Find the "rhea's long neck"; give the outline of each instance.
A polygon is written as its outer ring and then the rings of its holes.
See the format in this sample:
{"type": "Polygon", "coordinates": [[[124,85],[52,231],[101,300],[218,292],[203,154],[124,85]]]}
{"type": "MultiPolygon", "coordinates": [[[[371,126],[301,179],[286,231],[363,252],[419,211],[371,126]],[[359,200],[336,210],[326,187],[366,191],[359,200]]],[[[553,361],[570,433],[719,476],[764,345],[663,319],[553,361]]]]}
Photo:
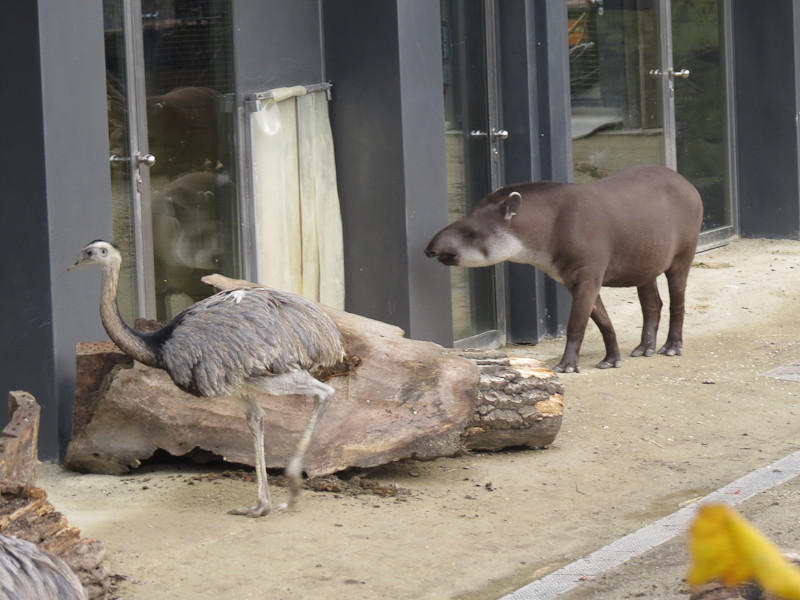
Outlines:
{"type": "Polygon", "coordinates": [[[119,311],[116,295],[120,270],[121,259],[118,257],[103,266],[103,274],[100,307],[101,321],[107,333],[120,349],[138,361],[150,366],[159,367],[159,360],[151,346],[147,344],[143,335],[129,327],[123,320],[119,311]]]}

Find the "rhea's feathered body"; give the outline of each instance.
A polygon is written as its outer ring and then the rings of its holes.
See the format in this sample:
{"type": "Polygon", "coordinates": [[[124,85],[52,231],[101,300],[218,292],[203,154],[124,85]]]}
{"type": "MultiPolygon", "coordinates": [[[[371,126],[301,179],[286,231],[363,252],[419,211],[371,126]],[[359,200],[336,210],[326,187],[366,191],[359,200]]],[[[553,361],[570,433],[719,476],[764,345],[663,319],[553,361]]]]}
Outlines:
{"type": "Polygon", "coordinates": [[[315,398],[315,408],[294,457],[287,468],[293,499],[298,490],[302,458],[317,420],[332,399],[333,388],[311,377],[316,369],[333,367],[345,359],[345,349],[339,330],[327,315],[315,304],[298,295],[264,287],[244,288],[222,291],[190,306],[157,331],[139,332],[129,327],[120,316],[116,296],[122,257],[114,245],[100,239],[87,245],[73,267],[90,264],[100,265],[103,275],[100,308],[101,320],[110,338],[124,351],[137,360],[149,366],[165,370],[180,389],[197,396],[208,397],[231,396],[244,410],[251,430],[256,438],[256,469],[259,476],[259,506],[237,510],[236,514],[260,516],[269,510],[263,442],[263,411],[253,397],[259,392],[270,394],[308,394],[315,398]]]}
{"type": "Polygon", "coordinates": [[[38,548],[35,544],[14,536],[0,535],[0,598],[19,600],[86,600],[87,594],[76,574],[60,559],[38,548]]]}
{"type": "MultiPolygon", "coordinates": [[[[344,352],[341,336],[327,315],[309,301],[296,295],[266,288],[257,287],[223,291],[196,303],[179,314],[160,330],[140,335],[142,355],[133,357],[147,365],[166,370],[179,388],[196,396],[215,396],[230,395],[245,381],[254,377],[266,377],[298,370],[313,371],[320,367],[334,365],[342,361],[344,352]]],[[[120,335],[111,328],[107,328],[110,337],[117,341],[120,335]]]]}

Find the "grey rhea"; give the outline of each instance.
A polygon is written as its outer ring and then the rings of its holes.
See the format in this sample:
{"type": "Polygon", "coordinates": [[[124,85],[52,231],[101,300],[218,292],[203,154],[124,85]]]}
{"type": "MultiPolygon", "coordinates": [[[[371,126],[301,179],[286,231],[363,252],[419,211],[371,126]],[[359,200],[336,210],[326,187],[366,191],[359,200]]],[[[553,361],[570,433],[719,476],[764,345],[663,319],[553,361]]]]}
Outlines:
{"type": "Polygon", "coordinates": [[[87,600],[87,595],[80,581],[73,571],[60,559],[38,548],[35,544],[14,536],[0,535],[0,599],[19,600],[87,600]]]}
{"type": "Polygon", "coordinates": [[[286,468],[290,491],[290,504],[294,503],[301,487],[303,459],[318,420],[333,399],[334,389],[310,375],[316,369],[333,367],[346,357],[340,332],[328,316],[313,303],[298,295],[263,287],[233,289],[220,292],[190,306],[157,331],[144,333],[133,330],[122,319],[118,308],[116,294],[122,258],[116,247],[108,241],[96,240],[85,246],[78,261],[69,269],[92,264],[100,266],[103,272],[100,311],[102,323],[109,336],[122,350],[141,363],[165,370],[180,389],[200,397],[231,397],[243,410],[254,439],[258,496],[256,505],[232,510],[231,515],[266,516],[271,506],[264,451],[264,412],[256,399],[259,394],[284,395],[294,394],[314,397],[314,407],[297,447],[286,468]]]}

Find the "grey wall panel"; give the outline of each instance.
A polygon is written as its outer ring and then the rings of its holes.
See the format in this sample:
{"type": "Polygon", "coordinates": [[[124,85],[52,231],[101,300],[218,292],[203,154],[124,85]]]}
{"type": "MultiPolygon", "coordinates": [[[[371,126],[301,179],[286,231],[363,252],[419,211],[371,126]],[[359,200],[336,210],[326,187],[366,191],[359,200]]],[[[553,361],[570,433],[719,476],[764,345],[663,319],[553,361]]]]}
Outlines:
{"type": "Polygon", "coordinates": [[[732,4],[734,60],[736,83],[736,119],[741,233],[746,237],[782,237],[797,238],[800,234],[800,170],[799,166],[797,116],[800,112],[798,97],[798,56],[796,52],[799,1],[795,0],[775,0],[758,4],[747,0],[734,0],[732,4]]]}
{"type": "MultiPolygon", "coordinates": [[[[0,264],[0,276],[4,284],[0,287],[0,328],[4,332],[0,342],[0,401],[5,406],[7,391],[18,389],[27,390],[52,407],[54,400],[54,391],[49,374],[52,370],[52,333],[49,273],[49,254],[44,157],[44,135],[42,117],[39,51],[38,10],[35,2],[25,2],[15,7],[14,18],[0,19],[0,76],[5,85],[0,86],[0,129],[3,133],[0,155],[4,171],[2,204],[5,214],[0,221],[0,251],[4,259],[0,264]]],[[[55,438],[55,422],[49,413],[42,421],[43,438],[55,438]]],[[[7,412],[3,409],[0,413],[0,424],[7,424],[7,412]]],[[[52,453],[55,449],[55,443],[51,442],[46,446],[52,453]]]]}
{"type": "Polygon", "coordinates": [[[5,285],[0,290],[0,323],[5,334],[0,342],[0,395],[11,389],[22,389],[34,394],[42,406],[40,457],[57,460],[68,441],[74,392],[75,348],[76,341],[105,339],[98,317],[99,279],[67,276],[66,269],[86,242],[111,235],[108,175],[108,140],[105,95],[102,5],[78,0],[43,0],[18,4],[13,19],[3,19],[0,28],[0,73],[5,84],[0,95],[0,128],[5,133],[0,155],[4,168],[4,203],[6,218],[0,220],[0,248],[6,258],[0,272],[5,285]]]}
{"type": "MultiPolygon", "coordinates": [[[[107,339],[99,318],[100,277],[98,272],[78,271],[67,273],[66,268],[72,264],[85,244],[97,238],[110,239],[112,235],[111,204],[102,4],[80,0],[40,0],[40,39],[42,67],[42,86],[49,235],[50,283],[53,300],[52,315],[55,395],[57,399],[59,452],[62,456],[70,436],[75,374],[75,350],[77,342],[107,339]]],[[[51,420],[54,416],[48,410],[43,412],[43,419],[51,420]]],[[[48,446],[46,456],[54,457],[48,446]]]]}
{"type": "Polygon", "coordinates": [[[239,92],[245,94],[283,86],[312,84],[322,82],[324,77],[322,50],[320,6],[316,0],[289,1],[283,0],[244,1],[238,0],[234,4],[234,28],[237,84],[239,92]]]}
{"type": "Polygon", "coordinates": [[[412,336],[447,343],[452,342],[449,279],[432,261],[427,262],[422,252],[430,234],[446,223],[443,109],[438,4],[413,2],[375,2],[368,0],[339,0],[324,3],[326,70],[335,88],[331,111],[345,239],[347,310],[400,326],[412,336]]]}
{"type": "Polygon", "coordinates": [[[408,333],[410,337],[449,344],[452,339],[452,324],[449,314],[450,301],[449,270],[425,256],[423,250],[436,232],[447,224],[447,176],[441,47],[441,21],[438,2],[421,3],[411,0],[398,1],[398,33],[400,53],[400,73],[402,93],[402,129],[405,197],[405,208],[410,320],[408,333]]]}
{"type": "MultiPolygon", "coordinates": [[[[568,62],[566,5],[560,0],[510,2],[500,0],[499,5],[501,91],[504,128],[510,132],[504,144],[504,168],[506,183],[553,179],[560,181],[571,181],[572,164],[570,128],[569,69],[568,62]]],[[[572,301],[565,288],[529,265],[511,264],[507,265],[509,341],[523,343],[535,342],[545,335],[563,333],[572,301]]]]}
{"type": "Polygon", "coordinates": [[[395,2],[374,3],[367,0],[347,0],[326,3],[324,8],[327,75],[335,87],[331,113],[345,241],[346,310],[408,328],[409,318],[404,202],[405,196],[397,35],[396,26],[397,16],[395,2]]]}

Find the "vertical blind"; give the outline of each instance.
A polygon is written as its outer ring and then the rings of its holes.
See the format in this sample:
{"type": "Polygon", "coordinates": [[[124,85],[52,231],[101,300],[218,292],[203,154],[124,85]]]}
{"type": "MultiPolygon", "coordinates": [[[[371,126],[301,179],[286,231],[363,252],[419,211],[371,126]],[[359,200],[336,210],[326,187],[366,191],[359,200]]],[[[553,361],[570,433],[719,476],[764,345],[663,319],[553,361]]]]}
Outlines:
{"type": "Polygon", "coordinates": [[[264,285],[293,292],[332,307],[344,309],[344,268],[342,227],[326,91],[311,91],[301,85],[289,88],[281,88],[259,95],[257,110],[250,115],[256,224],[257,264],[258,282],[264,285]]]}

